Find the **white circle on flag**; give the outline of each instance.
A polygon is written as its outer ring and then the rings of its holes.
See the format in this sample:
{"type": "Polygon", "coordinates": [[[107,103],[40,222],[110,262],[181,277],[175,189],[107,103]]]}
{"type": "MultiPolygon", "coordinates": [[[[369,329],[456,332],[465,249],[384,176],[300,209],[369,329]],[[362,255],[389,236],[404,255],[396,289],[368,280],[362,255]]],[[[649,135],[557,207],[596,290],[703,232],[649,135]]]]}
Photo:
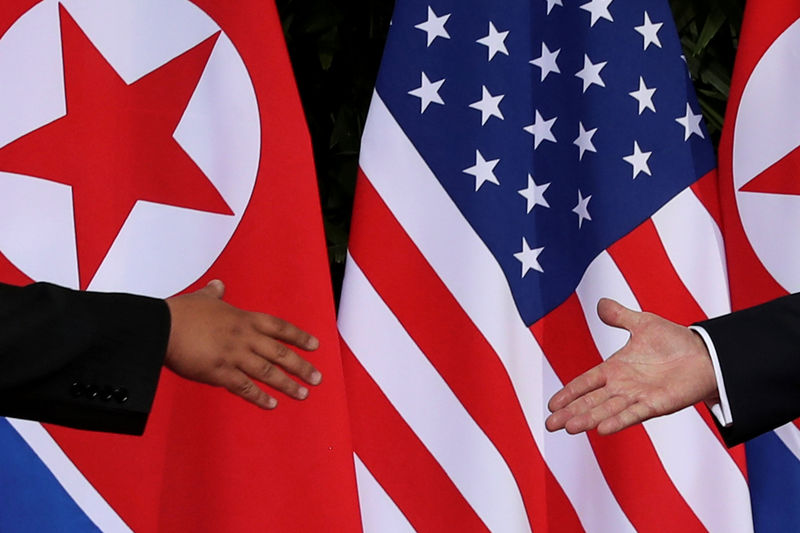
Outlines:
{"type": "Polygon", "coordinates": [[[800,99],[798,93],[800,80],[800,19],[791,25],[775,40],[756,65],[744,89],[736,118],[733,141],[732,166],[735,196],[743,227],[750,243],[763,265],[781,286],[789,292],[800,291],[800,195],[741,191],[743,187],[800,145],[800,99]]]}
{"type": "MultiPolygon", "coordinates": [[[[18,19],[0,39],[0,148],[66,114],[59,12],[61,3],[114,70],[129,84],[153,71],[220,31],[219,37],[173,137],[219,192],[234,215],[217,214],[138,200],[87,288],[102,291],[124,291],[160,297],[170,296],[190,286],[208,270],[226,246],[244,215],[254,188],[261,155],[261,126],[255,90],[244,62],[228,36],[212,18],[188,0],[43,0],[18,19]]],[[[78,264],[71,187],[50,181],[0,171],[0,252],[30,278],[78,288],[78,264]]]]}

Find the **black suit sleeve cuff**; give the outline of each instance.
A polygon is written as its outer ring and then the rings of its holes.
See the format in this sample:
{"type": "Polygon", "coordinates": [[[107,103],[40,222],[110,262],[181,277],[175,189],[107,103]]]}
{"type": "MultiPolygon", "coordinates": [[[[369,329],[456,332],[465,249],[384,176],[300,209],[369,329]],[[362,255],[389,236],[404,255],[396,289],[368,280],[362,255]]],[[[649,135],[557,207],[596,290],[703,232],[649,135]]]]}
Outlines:
{"type": "Polygon", "coordinates": [[[736,445],[791,421],[800,415],[800,295],[791,295],[765,304],[699,323],[710,336],[715,346],[726,389],[732,415],[733,425],[719,428],[722,436],[728,446],[736,445]]]}
{"type": "Polygon", "coordinates": [[[141,296],[73,291],[46,284],[37,284],[30,289],[41,292],[38,312],[50,317],[40,323],[23,339],[6,350],[28,351],[25,357],[36,358],[37,373],[0,387],[0,415],[30,419],[84,429],[133,434],[141,434],[144,430],[156,391],[170,331],[170,313],[165,301],[141,296]],[[51,361],[50,366],[43,365],[42,361],[51,361]]]}

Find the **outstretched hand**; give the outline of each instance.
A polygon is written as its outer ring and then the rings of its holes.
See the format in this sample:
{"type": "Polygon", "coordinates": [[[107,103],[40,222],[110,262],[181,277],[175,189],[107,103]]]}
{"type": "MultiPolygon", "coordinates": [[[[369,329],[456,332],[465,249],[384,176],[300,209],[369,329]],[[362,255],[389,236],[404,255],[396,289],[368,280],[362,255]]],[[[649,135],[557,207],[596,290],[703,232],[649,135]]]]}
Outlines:
{"type": "Polygon", "coordinates": [[[552,413],[546,420],[547,430],[554,431],[564,428],[572,434],[597,428],[600,434],[607,435],[654,417],[672,413],[701,401],[715,401],[718,393],[711,359],[701,338],[689,329],[650,313],[633,311],[612,300],[602,298],[598,304],[598,316],[608,325],[628,330],[631,335],[626,345],[602,363],[574,379],[551,398],[548,407],[552,413]]]}
{"type": "Polygon", "coordinates": [[[299,400],[305,399],[310,391],[288,376],[287,372],[312,385],[319,384],[322,376],[311,364],[289,348],[284,343],[309,351],[315,350],[320,344],[317,339],[284,320],[269,315],[241,310],[222,301],[225,285],[216,279],[201,290],[167,299],[172,325],[164,364],[175,373],[187,379],[221,387],[266,410],[277,407],[277,400],[255,384],[254,379],[299,400]]]}

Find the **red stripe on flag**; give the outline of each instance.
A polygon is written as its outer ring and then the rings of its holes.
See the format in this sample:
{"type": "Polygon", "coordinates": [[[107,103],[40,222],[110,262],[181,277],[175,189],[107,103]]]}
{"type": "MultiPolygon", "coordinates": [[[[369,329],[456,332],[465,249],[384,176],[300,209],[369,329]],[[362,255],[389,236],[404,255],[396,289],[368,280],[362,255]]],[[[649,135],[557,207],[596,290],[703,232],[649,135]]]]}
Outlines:
{"type": "MultiPolygon", "coordinates": [[[[677,531],[685,532],[706,531],[696,515],[677,490],[662,465],[656,451],[643,427],[638,425],[613,435],[601,437],[594,431],[587,433],[591,444],[606,479],[622,508],[637,531],[644,532],[677,531]]],[[[593,340],[577,295],[573,295],[550,313],[530,327],[559,377],[565,383],[602,361],[593,340]]]]}
{"type": "MultiPolygon", "coordinates": [[[[679,277],[673,267],[653,222],[648,219],[633,231],[612,245],[608,250],[636,297],[642,309],[659,315],[679,324],[688,325],[707,318],[705,314],[679,277]]],[[[696,405],[696,409],[722,445],[727,450],[707,408],[702,403],[696,405]]],[[[746,460],[743,446],[728,451],[746,479],[746,460]]]]}
{"type": "Polygon", "coordinates": [[[373,286],[427,358],[445,380],[475,421],[486,434],[506,461],[518,484],[533,531],[548,531],[548,524],[556,524],[559,532],[584,531],[575,511],[541,455],[531,433],[508,374],[491,346],[466,314],[366,178],[361,174],[356,200],[359,223],[353,225],[349,246],[351,254],[373,286]]]}
{"type": "MultiPolygon", "coordinates": [[[[736,206],[735,196],[730,175],[730,159],[721,156],[719,164],[719,172],[710,172],[690,187],[713,218],[724,235],[728,274],[731,290],[731,303],[734,310],[745,308],[788,294],[775,280],[764,267],[752,248],[743,228],[736,206]],[[745,290],[736,290],[740,284],[745,290]]],[[[721,154],[725,154],[726,135],[724,131],[720,149],[721,154]]],[[[735,117],[731,116],[725,119],[732,124],[735,117]]],[[[737,107],[732,105],[733,93],[728,108],[737,107]]]]}
{"type": "Polygon", "coordinates": [[[714,169],[695,182],[691,187],[691,189],[710,215],[714,220],[718,228],[722,228],[722,219],[719,192],[719,175],[716,169],[714,169]]]}
{"type": "Polygon", "coordinates": [[[673,268],[662,242],[652,221],[648,219],[627,235],[610,246],[608,250],[643,309],[662,316],[672,321],[687,325],[707,318],[695,299],[687,289],[673,268]]]}
{"type": "Polygon", "coordinates": [[[356,452],[364,464],[417,531],[487,532],[488,529],[454,485],[440,465],[398,413],[343,340],[341,349],[351,415],[351,426],[356,452]]]}

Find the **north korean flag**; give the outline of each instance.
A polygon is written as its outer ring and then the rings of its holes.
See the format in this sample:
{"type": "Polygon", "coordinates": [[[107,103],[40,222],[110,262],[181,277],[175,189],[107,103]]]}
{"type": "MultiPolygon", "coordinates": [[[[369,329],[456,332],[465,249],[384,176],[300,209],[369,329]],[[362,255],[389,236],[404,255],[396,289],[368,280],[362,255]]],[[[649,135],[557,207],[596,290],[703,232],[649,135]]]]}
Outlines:
{"type": "Polygon", "coordinates": [[[0,281],[21,284],[45,280],[77,289],[130,292],[161,297],[197,289],[216,277],[227,282],[226,300],[235,305],[280,316],[319,336],[322,348],[309,356],[326,378],[304,403],[279,396],[280,408],[266,413],[221,390],[190,383],[164,371],[145,434],[141,437],[114,436],[0,418],[0,531],[307,531],[360,530],[352,452],[333,307],[310,144],[274,3],[254,0],[5,0],[0,8],[0,281]]]}
{"type": "MultiPolygon", "coordinates": [[[[732,305],[734,309],[740,309],[800,290],[800,241],[797,236],[800,225],[800,101],[797,96],[800,85],[800,3],[775,0],[748,0],[720,148],[719,168],[720,177],[721,219],[726,248],[732,305]]],[[[797,531],[800,525],[800,433],[796,421],[746,444],[750,487],[756,532],[797,531]]]]}

